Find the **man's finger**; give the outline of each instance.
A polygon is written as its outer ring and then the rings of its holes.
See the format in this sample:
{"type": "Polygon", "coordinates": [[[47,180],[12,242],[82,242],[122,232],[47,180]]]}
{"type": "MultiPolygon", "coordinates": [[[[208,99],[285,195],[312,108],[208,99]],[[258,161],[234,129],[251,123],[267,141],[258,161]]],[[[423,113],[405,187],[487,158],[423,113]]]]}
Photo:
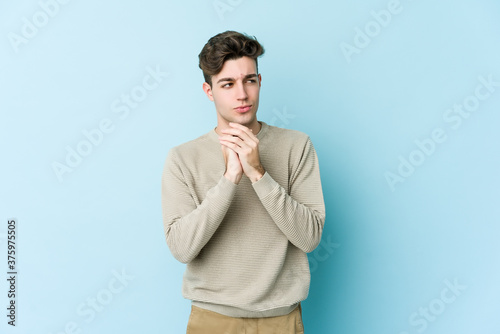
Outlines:
{"type": "Polygon", "coordinates": [[[247,140],[245,141],[251,140],[255,141],[256,137],[248,130],[250,129],[246,129],[246,131],[238,128],[227,128],[229,129],[222,130],[220,131],[224,134],[238,137],[242,139],[243,140],[247,140]]]}
{"type": "Polygon", "coordinates": [[[220,141],[224,141],[231,142],[239,146],[244,145],[244,140],[238,136],[234,136],[228,135],[226,136],[220,136],[219,139],[220,141]]]}
{"type": "Polygon", "coordinates": [[[232,128],[239,129],[251,137],[255,137],[255,136],[252,131],[252,130],[247,127],[242,125],[238,123],[230,122],[229,124],[232,128]]]}
{"type": "Polygon", "coordinates": [[[220,144],[225,146],[230,149],[231,149],[237,153],[239,153],[239,151],[241,148],[240,146],[233,142],[224,140],[220,140],[220,144]]]}

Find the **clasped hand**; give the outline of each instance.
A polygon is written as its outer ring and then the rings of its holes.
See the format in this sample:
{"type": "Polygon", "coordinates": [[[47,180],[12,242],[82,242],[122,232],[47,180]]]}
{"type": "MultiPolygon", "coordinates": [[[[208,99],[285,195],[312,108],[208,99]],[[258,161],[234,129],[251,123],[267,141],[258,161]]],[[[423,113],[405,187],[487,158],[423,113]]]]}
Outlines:
{"type": "Polygon", "coordinates": [[[243,173],[250,179],[252,183],[257,181],[264,175],[265,171],[260,162],[259,150],[258,147],[259,141],[249,128],[237,123],[229,123],[230,127],[219,131],[223,134],[219,138],[226,165],[226,171],[224,176],[238,185],[243,173]]]}

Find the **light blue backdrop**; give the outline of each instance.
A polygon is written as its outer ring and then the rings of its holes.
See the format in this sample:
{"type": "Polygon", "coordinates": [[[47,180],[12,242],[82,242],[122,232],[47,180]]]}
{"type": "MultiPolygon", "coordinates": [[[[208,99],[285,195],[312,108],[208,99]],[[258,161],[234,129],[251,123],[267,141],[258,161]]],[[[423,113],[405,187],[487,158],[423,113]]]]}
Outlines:
{"type": "Polygon", "coordinates": [[[309,256],[312,274],[310,296],[303,304],[306,333],[387,334],[442,333],[500,333],[499,243],[500,135],[500,4],[493,0],[263,1],[230,0],[184,1],[101,1],[25,0],[0,2],[1,186],[0,273],[0,333],[184,333],[191,304],[180,295],[184,265],[172,258],[164,239],[160,202],[160,178],[166,154],[171,147],[201,135],[215,126],[215,109],[201,90],[202,78],[196,58],[205,42],[217,33],[230,29],[255,35],[267,50],[258,65],[263,78],[259,119],[273,125],[300,130],[311,136],[319,157],[328,216],[321,245],[309,256]],[[8,326],[7,220],[17,218],[17,276],[16,327],[8,326]]]}

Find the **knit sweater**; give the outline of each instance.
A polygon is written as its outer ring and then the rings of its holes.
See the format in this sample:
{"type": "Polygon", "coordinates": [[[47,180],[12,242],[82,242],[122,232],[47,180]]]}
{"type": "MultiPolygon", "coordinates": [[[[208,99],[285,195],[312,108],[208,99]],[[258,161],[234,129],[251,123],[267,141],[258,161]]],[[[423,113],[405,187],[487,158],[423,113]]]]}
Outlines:
{"type": "Polygon", "coordinates": [[[174,257],[181,262],[187,264],[183,279],[182,293],[185,298],[192,300],[194,305],[233,317],[267,317],[288,314],[301,301],[307,298],[310,281],[309,265],[306,253],[314,250],[320,242],[325,218],[325,210],[317,157],[310,138],[302,132],[275,127],[260,121],[262,128],[257,134],[261,164],[266,171],[262,178],[253,183],[244,175],[237,185],[224,177],[225,163],[217,133],[213,130],[198,138],[173,148],[168,153],[162,176],[162,205],[164,229],[167,244],[174,257]]]}

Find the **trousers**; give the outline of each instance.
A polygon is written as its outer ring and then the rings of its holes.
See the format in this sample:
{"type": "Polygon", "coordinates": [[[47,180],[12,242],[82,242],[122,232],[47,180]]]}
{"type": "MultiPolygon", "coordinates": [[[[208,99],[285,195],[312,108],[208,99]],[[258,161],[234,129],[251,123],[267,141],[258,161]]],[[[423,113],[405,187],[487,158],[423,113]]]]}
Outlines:
{"type": "Polygon", "coordinates": [[[186,334],[304,334],[304,328],[302,320],[302,312],[300,303],[292,312],[286,315],[282,316],[263,318],[236,318],[227,316],[211,311],[200,308],[195,306],[191,306],[191,312],[188,323],[186,334]]]}

